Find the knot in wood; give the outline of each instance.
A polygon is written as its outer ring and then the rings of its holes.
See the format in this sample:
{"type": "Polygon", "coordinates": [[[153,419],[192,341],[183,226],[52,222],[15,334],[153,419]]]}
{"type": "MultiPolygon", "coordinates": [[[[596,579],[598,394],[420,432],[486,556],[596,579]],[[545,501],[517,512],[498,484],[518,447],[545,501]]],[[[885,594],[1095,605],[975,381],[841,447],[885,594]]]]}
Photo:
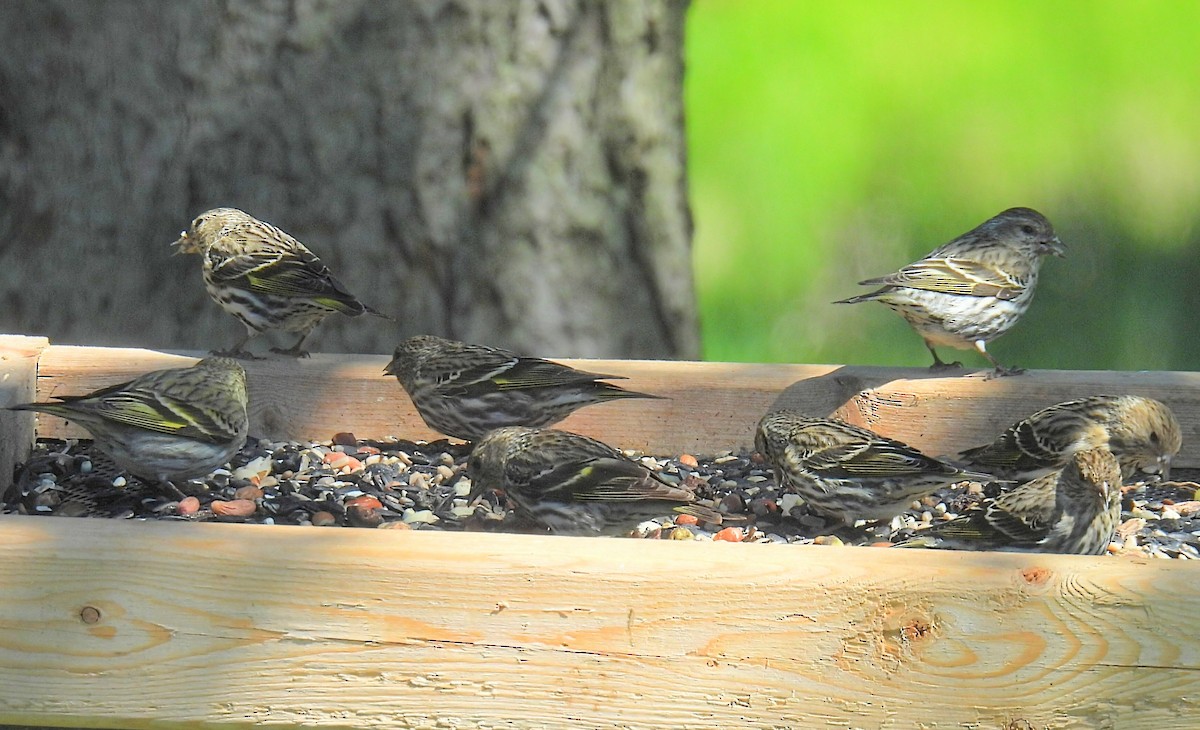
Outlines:
{"type": "Polygon", "coordinates": [[[100,610],[93,606],[89,605],[83,607],[80,611],[80,618],[84,623],[89,625],[98,623],[102,617],[100,610]]]}

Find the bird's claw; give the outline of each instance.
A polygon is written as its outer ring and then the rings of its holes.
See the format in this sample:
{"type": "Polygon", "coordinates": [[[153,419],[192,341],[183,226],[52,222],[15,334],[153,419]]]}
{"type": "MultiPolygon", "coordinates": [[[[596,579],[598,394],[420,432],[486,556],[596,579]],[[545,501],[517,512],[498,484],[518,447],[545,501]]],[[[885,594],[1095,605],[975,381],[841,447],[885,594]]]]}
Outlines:
{"type": "Polygon", "coordinates": [[[276,354],[298,358],[308,358],[311,356],[309,351],[292,347],[294,348],[271,348],[270,351],[276,354]]]}
{"type": "Polygon", "coordinates": [[[996,368],[986,375],[984,379],[989,380],[1010,376],[1020,375],[1026,372],[1026,368],[1014,367],[1009,367],[997,366],[996,368]]]}
{"type": "Polygon", "coordinates": [[[210,355],[246,360],[262,360],[263,358],[243,349],[231,349],[227,350],[211,350],[210,355]]]}

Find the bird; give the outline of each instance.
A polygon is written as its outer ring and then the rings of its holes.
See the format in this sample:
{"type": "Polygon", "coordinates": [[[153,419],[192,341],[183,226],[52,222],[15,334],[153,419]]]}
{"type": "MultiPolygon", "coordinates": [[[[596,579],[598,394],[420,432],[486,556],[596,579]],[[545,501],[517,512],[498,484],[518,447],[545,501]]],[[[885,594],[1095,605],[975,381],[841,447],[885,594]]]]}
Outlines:
{"type": "Polygon", "coordinates": [[[493,430],[474,444],[467,461],[467,470],[472,482],[471,502],[488,490],[501,489],[516,506],[516,511],[553,533],[567,535],[625,535],[636,523],[674,511],[689,513],[708,523],[721,524],[722,514],[696,503],[697,497],[691,490],[670,484],[654,471],[629,459],[613,447],[589,437],[561,430],[511,426],[493,430]]]}
{"type": "Polygon", "coordinates": [[[352,317],[368,314],[384,318],[391,318],[361,303],[306,246],[279,228],[235,208],[217,208],[201,213],[172,245],[176,254],[199,254],[202,258],[202,275],[210,297],[244,324],[247,332],[229,349],[212,353],[247,359],[256,359],[245,347],[250,338],[270,329],[299,333],[299,338],[291,348],[272,348],[271,352],[294,357],[308,357],[304,343],[315,327],[329,315],[336,312],[352,317]]]}
{"type": "Polygon", "coordinates": [[[1023,551],[1091,555],[1105,554],[1120,521],[1121,499],[1121,468],[1116,457],[1102,446],[1074,452],[1063,467],[1021,485],[973,508],[964,515],[922,530],[898,546],[975,550],[1023,551]]]}
{"type": "Polygon", "coordinates": [[[961,367],[961,362],[945,363],[934,348],[975,349],[995,367],[989,377],[1020,374],[1024,369],[1002,366],[986,349],[986,345],[1009,330],[1027,310],[1033,298],[1042,259],[1045,255],[1065,256],[1065,249],[1050,223],[1041,213],[1021,206],[1004,211],[892,274],[860,281],[860,285],[881,286],[877,290],[834,303],[878,301],[899,313],[921,337],[934,359],[932,371],[961,367]]]}
{"type": "Polygon", "coordinates": [[[1064,465],[1074,452],[1103,445],[1112,451],[1121,465],[1123,479],[1130,480],[1136,476],[1157,475],[1164,480],[1169,478],[1171,459],[1181,449],[1182,437],[1180,424],[1169,407],[1160,401],[1135,395],[1097,395],[1056,404],[1041,410],[1009,427],[992,443],[962,451],[958,457],[966,464],[1004,476],[1032,477],[1064,465]]]}
{"type": "Polygon", "coordinates": [[[59,402],[37,402],[10,406],[11,410],[37,411],[73,421],[90,431],[96,447],[128,473],[163,486],[173,495],[182,497],[174,482],[202,476],[227,463],[245,444],[248,428],[246,373],[240,364],[228,357],[208,357],[190,367],[154,370],[129,381],[77,396],[57,396],[59,402]]]}
{"type": "Polygon", "coordinates": [[[793,488],[815,512],[841,519],[848,525],[860,520],[888,519],[906,510],[913,501],[928,496],[940,487],[967,480],[990,481],[990,474],[963,470],[927,455],[903,443],[836,419],[810,417],[789,409],[769,413],[760,420],[755,433],[755,449],[772,466],[780,488],[793,488]]]}
{"type": "Polygon", "coordinates": [[[444,435],[472,442],[490,430],[505,426],[545,427],[556,423],[581,407],[612,400],[631,398],[658,399],[653,395],[630,391],[602,380],[624,379],[620,376],[584,372],[552,361],[534,357],[523,357],[504,349],[466,343],[430,335],[419,335],[404,340],[397,347],[383,374],[395,376],[428,426],[444,435]]]}

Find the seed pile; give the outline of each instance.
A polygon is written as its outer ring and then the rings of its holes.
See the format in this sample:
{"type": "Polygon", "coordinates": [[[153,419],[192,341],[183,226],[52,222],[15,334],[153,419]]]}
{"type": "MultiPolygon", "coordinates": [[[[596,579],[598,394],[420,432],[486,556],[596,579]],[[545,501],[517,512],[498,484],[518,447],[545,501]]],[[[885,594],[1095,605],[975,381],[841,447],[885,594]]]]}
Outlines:
{"type": "MultiPolygon", "coordinates": [[[[119,470],[87,441],[41,440],[30,459],[19,468],[0,505],[3,513],[376,528],[540,532],[536,525],[522,524],[498,493],[489,491],[471,505],[471,481],[465,473],[466,445],[451,442],[367,441],[343,432],[324,444],[250,439],[227,468],[218,469],[204,479],[179,485],[188,496],[181,501],[119,470]]],[[[694,489],[702,502],[733,518],[737,526],[700,525],[682,514],[630,527],[637,537],[791,543],[871,545],[908,537],[932,522],[950,519],[980,500],[996,487],[973,483],[939,491],[887,523],[845,526],[809,512],[798,496],[776,486],[771,470],[754,454],[723,453],[702,459],[689,455],[665,458],[628,453],[666,479],[694,489]]],[[[1136,483],[1125,488],[1122,522],[1109,552],[1200,560],[1200,485],[1186,480],[1160,483],[1136,483]]]]}

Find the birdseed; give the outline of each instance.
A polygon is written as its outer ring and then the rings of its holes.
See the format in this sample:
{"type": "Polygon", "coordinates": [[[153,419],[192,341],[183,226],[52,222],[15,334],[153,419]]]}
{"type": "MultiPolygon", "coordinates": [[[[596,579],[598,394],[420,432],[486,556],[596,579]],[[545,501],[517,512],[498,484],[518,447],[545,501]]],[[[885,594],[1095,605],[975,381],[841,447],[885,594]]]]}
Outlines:
{"type": "MultiPolygon", "coordinates": [[[[431,442],[357,440],[345,432],[322,444],[250,439],[227,468],[218,469],[205,478],[178,485],[188,498],[178,502],[154,485],[122,472],[88,441],[41,440],[0,499],[0,513],[188,521],[433,530],[545,532],[511,512],[502,494],[489,490],[474,504],[468,503],[472,485],[464,470],[468,446],[446,440],[431,442]]],[[[985,496],[996,496],[996,486],[971,483],[942,489],[890,521],[846,526],[809,511],[800,497],[776,486],[772,472],[756,454],[723,452],[709,457],[689,454],[668,458],[633,452],[632,457],[667,480],[694,490],[702,503],[721,512],[739,525],[710,525],[664,515],[660,520],[630,526],[631,537],[836,545],[871,545],[905,539],[924,527],[956,517],[985,496]]],[[[1182,472],[1180,481],[1135,483],[1124,488],[1122,521],[1108,553],[1175,559],[1200,559],[1200,486],[1182,472]]]]}

